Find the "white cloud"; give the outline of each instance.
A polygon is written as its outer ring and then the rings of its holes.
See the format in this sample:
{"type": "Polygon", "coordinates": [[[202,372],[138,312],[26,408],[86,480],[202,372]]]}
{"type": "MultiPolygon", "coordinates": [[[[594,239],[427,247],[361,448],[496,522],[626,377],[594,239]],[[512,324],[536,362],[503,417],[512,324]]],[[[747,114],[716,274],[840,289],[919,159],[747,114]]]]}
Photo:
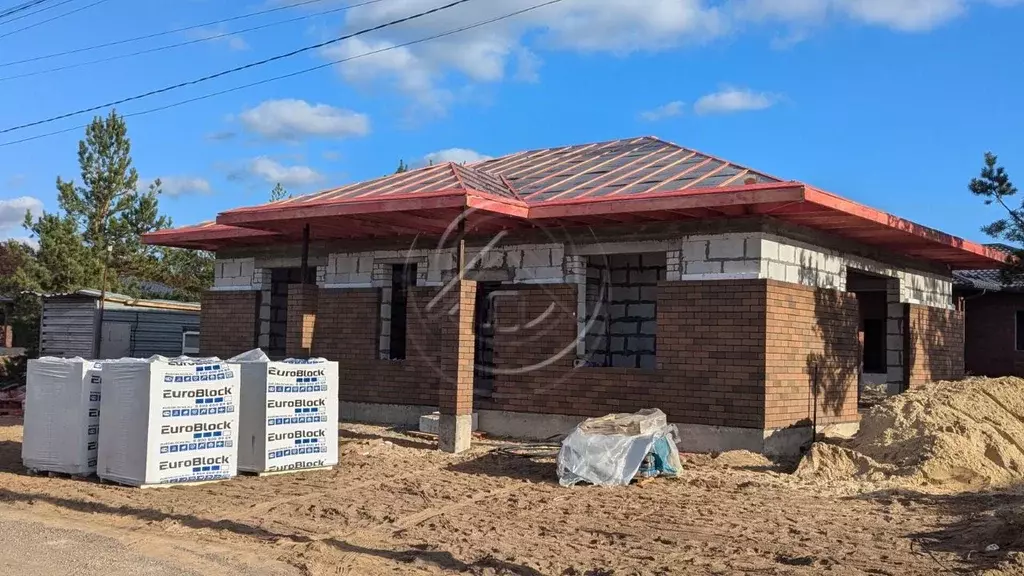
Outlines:
{"type": "MultiPolygon", "coordinates": [[[[396,46],[506,15],[531,5],[524,0],[489,0],[459,6],[375,32],[371,39],[357,37],[326,47],[320,55],[329,60],[339,60],[390,48],[394,49],[338,64],[338,73],[348,82],[371,86],[379,84],[397,90],[413,103],[416,114],[443,115],[457,99],[464,84],[500,82],[509,79],[534,82],[538,77],[536,52],[556,50],[623,55],[638,51],[653,52],[709,42],[756,27],[765,28],[775,47],[792,45],[818,27],[837,20],[888,28],[898,31],[920,31],[934,28],[963,15],[972,5],[985,4],[1000,6],[1015,4],[1021,0],[644,0],[579,0],[563,2],[412,46],[396,46]]],[[[437,7],[437,0],[390,0],[347,12],[343,28],[327,34],[352,32],[437,7]]]]}
{"type": "Polygon", "coordinates": [[[769,108],[778,102],[780,96],[764,92],[757,92],[747,89],[727,87],[720,91],[700,97],[694,105],[694,112],[699,115],[722,114],[746,111],[755,111],[769,108]]]}
{"type": "Polygon", "coordinates": [[[491,157],[470,149],[460,148],[450,148],[426,154],[422,159],[421,164],[453,162],[461,164],[465,163],[469,164],[490,159],[491,157]]]}
{"type": "MultiPolygon", "coordinates": [[[[159,178],[161,182],[161,190],[163,195],[174,197],[192,194],[209,194],[212,190],[210,183],[205,179],[200,177],[182,176],[164,176],[159,178]]],[[[145,185],[141,189],[146,190],[153,181],[144,181],[145,185]]]]}
{"type": "Polygon", "coordinates": [[[685,103],[681,101],[673,101],[650,110],[647,110],[640,113],[640,117],[644,120],[651,121],[657,121],[682,115],[684,112],[685,103]]]}
{"type": "Polygon", "coordinates": [[[329,137],[340,138],[367,135],[370,131],[370,122],[367,115],[322,104],[311,104],[303,100],[295,99],[266,100],[255,107],[244,111],[239,116],[239,120],[248,130],[271,140],[297,141],[307,137],[329,137]]]}
{"type": "Polygon", "coordinates": [[[316,184],[324,180],[324,176],[312,168],[302,165],[296,165],[286,166],[277,161],[266,156],[261,156],[251,160],[240,170],[236,171],[228,177],[235,179],[245,179],[249,177],[254,177],[260,179],[269,184],[281,183],[284,187],[301,187],[316,184]]]}
{"type": "Polygon", "coordinates": [[[10,238],[16,232],[23,232],[22,224],[23,224],[26,212],[31,211],[33,215],[39,216],[43,210],[43,202],[36,198],[28,196],[23,196],[10,199],[0,200],[0,238],[10,238]]]}

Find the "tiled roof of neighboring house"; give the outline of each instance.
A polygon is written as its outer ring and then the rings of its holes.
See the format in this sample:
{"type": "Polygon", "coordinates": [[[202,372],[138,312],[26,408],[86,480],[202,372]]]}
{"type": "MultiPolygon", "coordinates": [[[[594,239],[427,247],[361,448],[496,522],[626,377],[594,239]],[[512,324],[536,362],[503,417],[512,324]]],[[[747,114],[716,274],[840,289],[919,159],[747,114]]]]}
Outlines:
{"type": "Polygon", "coordinates": [[[752,169],[652,137],[647,136],[596,143],[532,150],[466,165],[447,163],[342,186],[319,193],[221,212],[215,222],[145,235],[144,240],[151,244],[212,249],[223,247],[299,241],[307,233],[312,240],[371,239],[443,234],[455,220],[465,222],[467,233],[485,235],[504,230],[531,228],[540,225],[576,227],[762,216],[826,232],[852,240],[956,268],[992,268],[1006,259],[1000,252],[845,199],[797,181],[785,181],[752,169]]]}
{"type": "Polygon", "coordinates": [[[981,290],[1011,292],[1024,292],[1024,282],[1020,282],[1004,285],[1001,278],[1001,274],[999,269],[984,269],[980,270],[958,270],[953,272],[955,286],[959,288],[981,290]]]}

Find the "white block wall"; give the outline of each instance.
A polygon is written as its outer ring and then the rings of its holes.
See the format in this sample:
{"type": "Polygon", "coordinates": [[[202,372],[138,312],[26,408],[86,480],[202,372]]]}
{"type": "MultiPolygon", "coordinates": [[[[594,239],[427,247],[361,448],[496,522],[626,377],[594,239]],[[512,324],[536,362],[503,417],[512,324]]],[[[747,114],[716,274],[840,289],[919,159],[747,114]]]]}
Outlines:
{"type": "Polygon", "coordinates": [[[238,258],[234,259],[216,259],[214,266],[214,290],[257,290],[261,288],[263,280],[263,270],[255,268],[255,258],[238,258]]]}
{"type": "Polygon", "coordinates": [[[682,240],[676,248],[667,251],[667,268],[668,280],[686,281],[740,279],[770,279],[802,285],[845,290],[847,270],[851,269],[899,279],[899,302],[921,304],[948,309],[952,308],[952,282],[950,278],[924,272],[910,271],[868,259],[765,233],[731,233],[711,236],[693,236],[682,240]]]}

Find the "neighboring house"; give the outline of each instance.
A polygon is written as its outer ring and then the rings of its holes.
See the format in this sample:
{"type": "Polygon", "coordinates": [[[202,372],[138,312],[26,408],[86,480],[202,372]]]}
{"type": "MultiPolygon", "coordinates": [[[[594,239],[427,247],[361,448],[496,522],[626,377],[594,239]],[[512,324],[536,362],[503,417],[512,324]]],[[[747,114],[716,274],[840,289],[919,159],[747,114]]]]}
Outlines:
{"type": "Polygon", "coordinates": [[[200,304],[163,300],[136,299],[115,293],[106,293],[101,309],[101,293],[96,290],[80,290],[69,294],[44,295],[42,299],[43,305],[40,326],[40,356],[77,357],[92,359],[105,359],[127,357],[147,358],[156,354],[170,357],[199,353],[200,304]]]}
{"type": "Polygon", "coordinates": [[[652,137],[640,138],[522,152],[467,165],[444,163],[264,205],[225,211],[214,222],[148,234],[146,243],[215,251],[215,286],[203,296],[201,353],[227,357],[259,345],[273,356],[322,356],[340,363],[343,418],[414,425],[420,415],[439,409],[441,449],[458,451],[467,445],[473,412],[481,430],[496,435],[543,438],[566,432],[584,417],[658,407],[680,428],[682,449],[711,451],[741,448],[766,452],[794,452],[816,426],[857,427],[858,379],[881,381],[895,392],[934,379],[963,376],[963,314],[953,306],[951,269],[994,268],[1005,257],[999,252],[864,206],[802,183],[784,180],[652,137]],[[460,262],[466,262],[466,281],[456,282],[460,262]]]}
{"type": "Polygon", "coordinates": [[[965,365],[967,373],[993,377],[1013,375],[1024,377],[1024,284],[1003,285],[998,269],[960,271],[954,272],[955,280],[954,294],[963,299],[966,314],[965,365]]]}

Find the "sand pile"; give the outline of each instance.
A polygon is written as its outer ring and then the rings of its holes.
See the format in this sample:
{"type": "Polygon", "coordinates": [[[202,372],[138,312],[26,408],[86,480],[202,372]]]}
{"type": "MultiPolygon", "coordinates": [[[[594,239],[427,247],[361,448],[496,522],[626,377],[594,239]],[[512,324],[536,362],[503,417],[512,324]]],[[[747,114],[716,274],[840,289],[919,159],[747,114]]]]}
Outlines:
{"type": "Polygon", "coordinates": [[[1024,479],[1024,378],[971,378],[956,382],[936,382],[891,398],[873,408],[862,420],[860,431],[851,439],[839,445],[816,444],[801,462],[796,475],[807,478],[835,479],[852,477],[867,480],[892,479],[937,486],[975,488],[1006,485],[1024,479]]]}
{"type": "Polygon", "coordinates": [[[713,463],[720,466],[729,468],[752,469],[763,469],[767,470],[775,467],[774,463],[762,454],[752,452],[745,450],[735,450],[721,453],[713,459],[713,463]]]}

